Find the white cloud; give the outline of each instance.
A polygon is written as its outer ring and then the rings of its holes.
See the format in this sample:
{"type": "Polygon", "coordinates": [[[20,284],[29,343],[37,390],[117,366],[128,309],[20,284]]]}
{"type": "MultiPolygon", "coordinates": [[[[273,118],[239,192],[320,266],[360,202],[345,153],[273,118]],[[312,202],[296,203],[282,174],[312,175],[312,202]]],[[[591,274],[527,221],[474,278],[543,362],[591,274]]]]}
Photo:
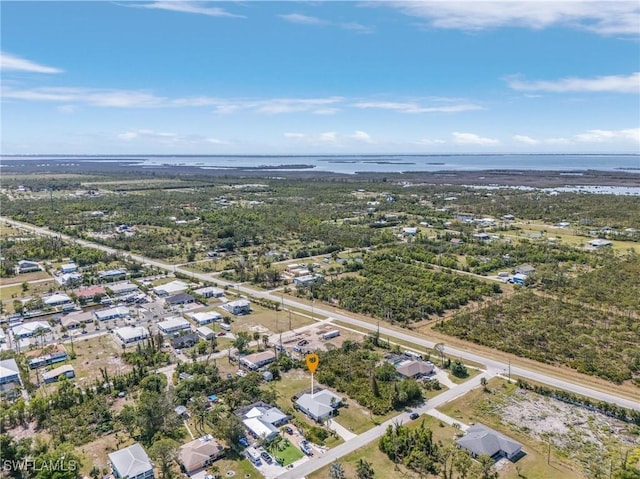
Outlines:
{"type": "Polygon", "coordinates": [[[213,17],[221,17],[244,18],[245,16],[233,14],[219,7],[208,6],[208,2],[180,0],[181,1],[156,1],[151,3],[139,4],[120,4],[129,7],[166,10],[177,12],[197,14],[205,15],[213,17]]]}
{"type": "Polygon", "coordinates": [[[334,22],[320,18],[296,13],[292,13],[290,14],[286,14],[278,15],[279,17],[288,22],[301,25],[322,26],[331,26],[364,34],[372,33],[375,29],[373,27],[367,26],[357,22],[334,22]]]}
{"type": "Polygon", "coordinates": [[[293,132],[285,132],[284,135],[286,138],[299,139],[303,139],[307,136],[305,134],[293,132]]]}
{"type": "Polygon", "coordinates": [[[337,139],[337,133],[335,132],[326,132],[321,134],[319,138],[321,142],[329,142],[334,143],[337,139]]]}
{"type": "Polygon", "coordinates": [[[197,134],[183,135],[171,132],[160,132],[149,129],[134,129],[118,134],[117,138],[128,143],[134,140],[140,140],[148,143],[149,142],[166,146],[178,146],[202,144],[207,144],[226,145],[230,143],[216,138],[207,137],[197,134]]]}
{"type": "Polygon", "coordinates": [[[509,87],[515,90],[522,91],[542,91],[558,93],[569,92],[603,92],[626,93],[640,93],[640,71],[629,75],[616,75],[602,76],[591,78],[581,78],[571,77],[553,81],[529,81],[521,80],[517,77],[510,77],[506,79],[509,87]]]}
{"type": "Polygon", "coordinates": [[[632,129],[612,130],[599,130],[601,129],[590,130],[581,134],[575,135],[574,139],[579,142],[598,143],[609,142],[618,140],[627,141],[632,141],[640,144],[640,128],[630,128],[632,129]]]}
{"type": "Polygon", "coordinates": [[[367,133],[359,130],[354,132],[351,136],[351,138],[355,140],[360,141],[367,143],[373,143],[373,140],[371,136],[367,133]]]}
{"type": "Polygon", "coordinates": [[[594,129],[568,137],[554,137],[550,138],[536,139],[523,135],[516,135],[512,138],[518,142],[530,145],[569,145],[579,143],[596,143],[619,142],[631,142],[640,143],[640,128],[628,128],[630,129],[612,130],[594,129]]]}
{"type": "Polygon", "coordinates": [[[442,144],[446,143],[444,140],[436,139],[423,138],[423,139],[418,140],[413,144],[422,145],[427,145],[425,146],[442,144]]]}
{"type": "Polygon", "coordinates": [[[454,113],[484,109],[481,106],[472,104],[466,104],[444,105],[426,107],[416,103],[410,102],[375,101],[361,101],[350,105],[362,109],[382,109],[395,111],[403,113],[454,113]]]}
{"type": "Polygon", "coordinates": [[[56,68],[43,65],[4,52],[0,52],[0,70],[5,71],[17,71],[35,73],[55,74],[64,72],[63,70],[56,68]]]}
{"type": "Polygon", "coordinates": [[[514,134],[513,139],[518,142],[530,145],[535,145],[540,143],[540,141],[525,135],[515,135],[514,134]]]}
{"type": "Polygon", "coordinates": [[[503,0],[490,2],[482,1],[466,2],[442,1],[383,2],[384,4],[400,10],[407,15],[424,19],[428,27],[446,29],[458,29],[468,31],[475,31],[503,27],[522,27],[537,30],[554,26],[565,26],[594,32],[603,35],[626,35],[637,36],[640,12],[640,5],[635,1],[519,1],[503,0]]]}
{"type": "Polygon", "coordinates": [[[338,111],[326,106],[334,105],[343,101],[342,97],[329,97],[325,98],[311,98],[307,99],[285,98],[281,98],[258,101],[251,101],[236,105],[241,108],[251,109],[261,113],[276,114],[285,113],[304,112],[308,111],[312,113],[323,114],[332,113],[338,111]]]}
{"type": "Polygon", "coordinates": [[[289,22],[298,24],[307,25],[326,25],[330,23],[325,20],[315,17],[294,13],[279,15],[279,17],[289,22]]]}
{"type": "Polygon", "coordinates": [[[480,136],[476,134],[472,133],[458,132],[453,132],[452,135],[454,138],[454,142],[458,144],[472,145],[487,146],[493,145],[497,145],[501,142],[499,140],[480,136]]]}

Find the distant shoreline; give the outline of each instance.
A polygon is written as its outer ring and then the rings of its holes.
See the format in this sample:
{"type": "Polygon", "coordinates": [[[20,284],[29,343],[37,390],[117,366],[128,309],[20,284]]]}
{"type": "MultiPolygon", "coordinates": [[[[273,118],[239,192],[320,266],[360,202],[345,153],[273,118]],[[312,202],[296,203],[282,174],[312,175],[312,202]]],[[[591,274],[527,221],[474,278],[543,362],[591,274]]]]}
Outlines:
{"type": "Polygon", "coordinates": [[[632,186],[636,187],[640,185],[640,170],[575,170],[569,168],[565,170],[494,169],[480,170],[455,170],[396,172],[386,172],[364,171],[350,174],[316,170],[312,165],[272,165],[253,167],[234,167],[212,168],[199,165],[154,165],[142,164],[139,159],[134,159],[130,156],[121,160],[103,161],[85,157],[82,162],[69,157],[53,159],[49,157],[45,162],[36,162],[14,157],[10,158],[5,155],[2,160],[1,175],[24,174],[53,174],[57,173],[92,174],[136,174],[140,176],[179,177],[192,179],[211,177],[245,178],[328,179],[358,182],[385,181],[435,184],[552,187],[581,185],[588,186],[632,186]],[[291,167],[299,168],[303,166],[306,168],[292,170],[291,167]]]}

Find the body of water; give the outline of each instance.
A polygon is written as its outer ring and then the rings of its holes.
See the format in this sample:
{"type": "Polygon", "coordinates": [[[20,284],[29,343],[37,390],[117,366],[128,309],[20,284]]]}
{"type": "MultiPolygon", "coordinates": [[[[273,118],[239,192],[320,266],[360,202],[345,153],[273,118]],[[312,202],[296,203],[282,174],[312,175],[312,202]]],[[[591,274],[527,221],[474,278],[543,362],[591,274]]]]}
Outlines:
{"type": "Polygon", "coordinates": [[[427,171],[536,170],[559,171],[582,171],[587,170],[640,172],[640,155],[506,155],[370,155],[354,156],[350,155],[328,156],[166,156],[144,155],[116,156],[67,156],[61,155],[43,156],[8,156],[0,157],[0,161],[10,160],[10,162],[22,160],[38,161],[44,164],[50,160],[71,162],[78,161],[128,161],[150,167],[177,165],[198,167],[209,169],[258,168],[268,170],[290,171],[305,170],[351,174],[359,172],[376,172],[387,173],[427,171]]]}

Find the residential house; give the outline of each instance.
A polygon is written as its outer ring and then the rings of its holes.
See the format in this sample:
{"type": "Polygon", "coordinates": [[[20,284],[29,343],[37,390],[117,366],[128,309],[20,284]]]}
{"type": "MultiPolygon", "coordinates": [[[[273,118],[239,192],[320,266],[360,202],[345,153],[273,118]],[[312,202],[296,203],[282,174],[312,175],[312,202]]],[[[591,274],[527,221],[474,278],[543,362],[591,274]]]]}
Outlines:
{"type": "Polygon", "coordinates": [[[66,349],[61,345],[57,345],[52,352],[47,346],[48,354],[42,354],[43,350],[27,353],[27,357],[31,357],[28,361],[30,369],[34,369],[50,365],[67,360],[68,356],[66,349]]]}
{"type": "Polygon", "coordinates": [[[171,341],[171,345],[176,349],[182,349],[192,347],[197,344],[200,338],[198,334],[194,333],[190,333],[183,335],[174,337],[171,341]]]}
{"type": "Polygon", "coordinates": [[[153,288],[154,293],[160,296],[168,296],[184,292],[189,288],[189,284],[179,280],[175,280],[170,282],[153,288]]]}
{"type": "Polygon", "coordinates": [[[11,359],[0,360],[0,386],[13,383],[21,385],[22,384],[20,374],[19,368],[14,358],[9,358],[11,359]]]}
{"type": "Polygon", "coordinates": [[[118,296],[130,293],[137,292],[139,289],[137,285],[133,283],[127,281],[123,282],[109,285],[108,288],[114,296],[118,296]]]}
{"type": "Polygon", "coordinates": [[[66,364],[54,369],[42,373],[43,382],[48,383],[57,382],[62,376],[66,377],[70,379],[75,377],[75,372],[73,366],[69,364],[66,364]]]}
{"type": "Polygon", "coordinates": [[[250,301],[246,300],[241,299],[223,304],[222,307],[230,313],[236,315],[240,315],[249,314],[251,311],[250,301]]]}
{"type": "Polygon", "coordinates": [[[69,263],[67,264],[62,264],[59,269],[64,274],[73,273],[77,272],[79,266],[75,263],[69,263]]]}
{"type": "Polygon", "coordinates": [[[467,430],[465,436],[457,440],[458,447],[465,449],[474,457],[484,454],[488,455],[495,460],[505,457],[510,460],[517,458],[522,453],[522,444],[500,433],[481,424],[475,424],[467,430]]]}
{"type": "Polygon", "coordinates": [[[71,298],[65,294],[53,294],[42,301],[48,306],[58,306],[66,304],[72,303],[71,298]]]}
{"type": "Polygon", "coordinates": [[[33,272],[41,271],[43,270],[42,266],[38,263],[33,261],[25,260],[19,260],[16,269],[16,273],[19,274],[33,272]]]}
{"type": "Polygon", "coordinates": [[[517,273],[512,277],[511,281],[513,284],[517,284],[523,286],[525,285],[525,282],[527,278],[527,275],[521,273],[517,273]]]}
{"type": "Polygon", "coordinates": [[[116,479],[151,479],[154,477],[153,466],[147,454],[140,444],[136,443],[128,447],[109,454],[109,460],[114,475],[116,479]]]}
{"type": "Polygon", "coordinates": [[[94,311],[94,315],[99,321],[103,321],[117,319],[126,319],[130,318],[130,310],[126,307],[121,306],[117,307],[94,311]]]}
{"type": "Polygon", "coordinates": [[[55,279],[60,285],[67,286],[74,284],[79,284],[82,280],[82,274],[75,272],[65,273],[55,277],[55,279]]]}
{"type": "Polygon", "coordinates": [[[428,376],[432,374],[434,370],[434,366],[432,362],[417,360],[407,360],[409,361],[404,361],[396,365],[396,370],[399,375],[403,377],[410,378],[420,378],[428,376]]]}
{"type": "Polygon", "coordinates": [[[295,402],[295,407],[312,419],[318,422],[322,422],[334,415],[336,410],[342,403],[342,399],[331,391],[324,389],[319,391],[315,390],[314,394],[304,393],[299,396],[295,402]]]}
{"type": "Polygon", "coordinates": [[[162,335],[167,336],[174,335],[182,331],[191,331],[191,324],[186,320],[182,318],[178,317],[170,317],[162,321],[157,324],[158,329],[162,335]]]}
{"type": "Polygon", "coordinates": [[[140,326],[126,326],[124,327],[116,328],[114,331],[115,336],[116,336],[124,346],[129,345],[137,343],[146,339],[150,337],[148,329],[144,327],[140,326]]]}
{"type": "Polygon", "coordinates": [[[184,305],[194,303],[196,302],[196,299],[192,296],[186,293],[179,293],[165,298],[165,303],[171,306],[184,305]]]}
{"type": "Polygon", "coordinates": [[[263,366],[264,366],[273,362],[276,360],[276,356],[274,352],[269,350],[270,351],[265,351],[256,353],[241,357],[239,361],[241,365],[242,365],[252,370],[256,370],[263,366]]]}
{"type": "Polygon", "coordinates": [[[50,332],[51,328],[49,324],[45,322],[39,321],[32,321],[34,322],[25,323],[15,326],[12,329],[13,336],[18,339],[21,339],[30,337],[41,331],[50,332]]]}
{"type": "Polygon", "coordinates": [[[598,239],[591,240],[587,243],[591,246],[596,249],[603,247],[605,247],[612,246],[612,242],[608,240],[598,238],[598,239]]]}
{"type": "Polygon", "coordinates": [[[120,269],[115,269],[103,271],[99,272],[98,275],[99,279],[109,281],[113,281],[117,279],[121,279],[125,277],[128,271],[124,268],[118,268],[120,269]]]}
{"type": "Polygon", "coordinates": [[[208,340],[214,337],[215,337],[215,333],[212,330],[205,326],[203,326],[196,329],[197,334],[202,338],[206,340],[208,340]]]}
{"type": "Polygon", "coordinates": [[[214,322],[221,321],[222,315],[214,311],[208,311],[206,312],[201,312],[189,314],[190,318],[196,322],[199,326],[203,326],[214,322]]]}
{"type": "Polygon", "coordinates": [[[404,227],[403,226],[402,231],[404,235],[409,237],[416,236],[418,231],[418,228],[416,227],[404,227]]]}
{"type": "Polygon", "coordinates": [[[79,289],[74,291],[75,294],[78,299],[82,298],[86,300],[91,300],[97,295],[105,295],[106,293],[105,289],[101,286],[91,286],[91,287],[79,289]]]}
{"type": "Polygon", "coordinates": [[[313,284],[318,284],[324,282],[324,277],[320,275],[312,274],[294,278],[293,281],[295,286],[303,287],[307,287],[313,284]]]}
{"type": "Polygon", "coordinates": [[[252,405],[245,407],[235,413],[243,419],[242,421],[249,434],[256,438],[261,438],[267,441],[273,440],[279,433],[278,427],[288,422],[289,418],[286,414],[279,409],[262,402],[259,402],[252,405]]]}
{"type": "Polygon", "coordinates": [[[205,287],[194,290],[193,293],[204,297],[205,298],[220,298],[224,297],[224,290],[218,288],[212,287],[205,287]]]}
{"type": "Polygon", "coordinates": [[[535,272],[535,268],[532,265],[528,264],[523,264],[518,266],[517,266],[514,271],[517,274],[522,274],[526,276],[527,276],[535,272]]]}
{"type": "Polygon", "coordinates": [[[82,326],[82,324],[86,324],[92,322],[94,318],[93,313],[89,311],[85,312],[81,311],[79,312],[74,312],[66,315],[61,318],[61,325],[67,329],[76,329],[82,326]]]}
{"type": "Polygon", "coordinates": [[[198,439],[196,439],[181,446],[179,450],[179,461],[184,471],[190,475],[203,469],[213,464],[213,462],[224,455],[224,448],[219,442],[210,435],[206,435],[198,439]]]}

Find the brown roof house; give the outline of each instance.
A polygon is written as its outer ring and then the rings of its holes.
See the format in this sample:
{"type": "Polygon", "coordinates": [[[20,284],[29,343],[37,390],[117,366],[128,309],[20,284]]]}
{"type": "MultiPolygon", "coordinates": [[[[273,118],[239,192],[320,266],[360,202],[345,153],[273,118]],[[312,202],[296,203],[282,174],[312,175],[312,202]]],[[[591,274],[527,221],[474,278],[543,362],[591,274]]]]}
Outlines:
{"type": "Polygon", "coordinates": [[[211,465],[216,460],[220,458],[224,453],[224,449],[221,444],[214,439],[211,435],[207,435],[187,443],[180,447],[179,454],[179,461],[184,471],[190,475],[203,469],[211,465]]]}

